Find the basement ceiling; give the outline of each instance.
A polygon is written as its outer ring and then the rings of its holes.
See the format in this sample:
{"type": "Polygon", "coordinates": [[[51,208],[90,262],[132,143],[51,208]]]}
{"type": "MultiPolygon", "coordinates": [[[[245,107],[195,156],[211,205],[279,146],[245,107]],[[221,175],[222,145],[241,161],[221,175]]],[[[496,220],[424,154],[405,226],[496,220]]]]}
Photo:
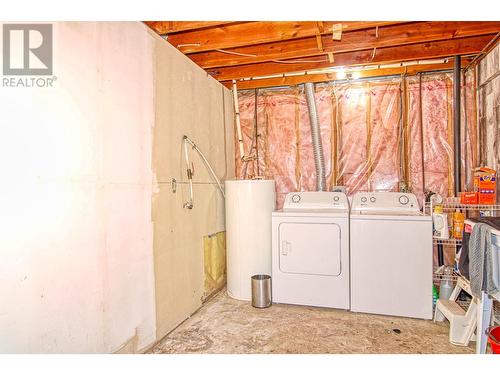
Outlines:
{"type": "Polygon", "coordinates": [[[485,50],[500,35],[500,22],[466,21],[412,22],[380,21],[341,21],[267,22],[263,21],[245,22],[215,21],[145,21],[147,25],[223,84],[230,87],[232,80],[238,81],[238,88],[263,87],[284,84],[294,84],[310,81],[321,81],[337,79],[340,67],[359,67],[358,77],[397,74],[412,74],[423,71],[448,69],[452,67],[452,56],[461,55],[463,66],[468,65],[473,58],[485,50]]]}

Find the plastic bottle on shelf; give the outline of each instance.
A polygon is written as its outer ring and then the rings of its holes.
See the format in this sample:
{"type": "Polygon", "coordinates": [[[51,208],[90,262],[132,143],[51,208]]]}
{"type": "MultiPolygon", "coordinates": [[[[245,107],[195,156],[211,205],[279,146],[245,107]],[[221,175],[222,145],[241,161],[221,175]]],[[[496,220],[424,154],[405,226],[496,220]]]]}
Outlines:
{"type": "Polygon", "coordinates": [[[464,227],[465,214],[457,209],[453,214],[453,238],[458,239],[462,239],[462,235],[464,227]]]}
{"type": "Polygon", "coordinates": [[[434,207],[434,211],[432,215],[433,219],[433,229],[435,237],[441,239],[449,239],[448,218],[446,213],[443,213],[443,209],[441,205],[437,205],[434,207]]]}

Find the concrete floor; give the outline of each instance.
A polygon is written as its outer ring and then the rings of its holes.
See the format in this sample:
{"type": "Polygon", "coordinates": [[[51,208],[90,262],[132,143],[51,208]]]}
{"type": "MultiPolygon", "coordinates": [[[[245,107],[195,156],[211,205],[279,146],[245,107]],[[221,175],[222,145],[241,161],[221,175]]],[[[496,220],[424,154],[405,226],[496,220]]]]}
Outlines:
{"type": "Polygon", "coordinates": [[[191,317],[163,339],[152,349],[150,353],[236,353],[244,354],[257,353],[461,353],[474,353],[474,342],[467,347],[452,346],[448,341],[448,323],[435,323],[416,319],[391,317],[348,312],[341,310],[276,304],[266,309],[255,309],[249,303],[231,299],[223,290],[191,317]]]}

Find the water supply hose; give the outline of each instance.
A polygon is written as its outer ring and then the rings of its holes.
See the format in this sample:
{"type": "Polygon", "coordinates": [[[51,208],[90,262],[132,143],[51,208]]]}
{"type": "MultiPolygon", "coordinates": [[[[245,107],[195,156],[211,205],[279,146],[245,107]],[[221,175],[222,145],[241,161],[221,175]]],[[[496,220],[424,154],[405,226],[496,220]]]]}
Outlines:
{"type": "Polygon", "coordinates": [[[193,196],[192,177],[192,171],[191,167],[189,163],[188,154],[188,144],[198,153],[207,169],[212,177],[216,183],[223,197],[225,198],[225,193],[223,188],[221,182],[215,173],[211,165],[208,160],[203,153],[193,141],[185,134],[183,138],[184,145],[184,149],[187,166],[187,172],[189,184],[189,188],[190,194],[188,202],[184,203],[184,208],[192,209],[194,200],[193,196]]]}
{"type": "Polygon", "coordinates": [[[192,209],[194,205],[193,188],[192,176],[193,174],[189,160],[187,142],[187,138],[188,137],[184,136],[183,141],[184,151],[186,164],[186,168],[189,187],[189,197],[188,201],[184,203],[183,207],[188,209],[192,209]]]}

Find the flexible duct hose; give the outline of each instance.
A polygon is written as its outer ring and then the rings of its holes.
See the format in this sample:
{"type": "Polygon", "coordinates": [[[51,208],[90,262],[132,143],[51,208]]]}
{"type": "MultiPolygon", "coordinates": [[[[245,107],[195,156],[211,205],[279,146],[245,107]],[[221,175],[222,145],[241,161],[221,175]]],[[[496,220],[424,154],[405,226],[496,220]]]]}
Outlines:
{"type": "Polygon", "coordinates": [[[314,95],[314,84],[309,82],[304,85],[310,121],[311,133],[312,141],[316,172],[316,191],[326,191],[325,165],[319,123],[319,117],[317,111],[314,95]]]}

